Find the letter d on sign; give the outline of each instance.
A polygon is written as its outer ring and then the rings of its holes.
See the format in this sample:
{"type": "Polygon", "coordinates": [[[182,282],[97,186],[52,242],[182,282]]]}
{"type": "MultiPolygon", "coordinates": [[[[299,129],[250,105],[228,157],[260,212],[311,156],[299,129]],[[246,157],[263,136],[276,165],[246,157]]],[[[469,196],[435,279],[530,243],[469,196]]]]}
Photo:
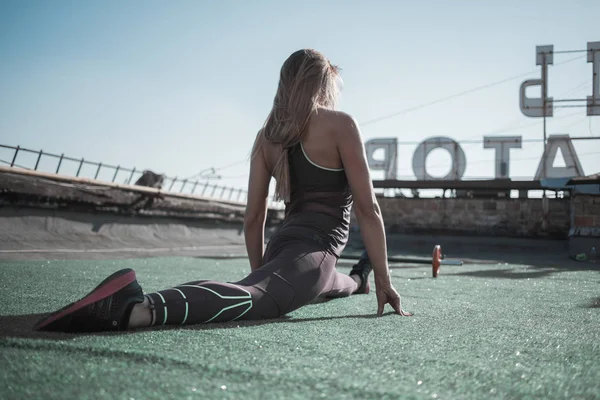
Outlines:
{"type": "Polygon", "coordinates": [[[369,140],[365,143],[365,147],[368,165],[370,169],[377,170],[384,170],[384,179],[389,180],[396,180],[397,162],[397,138],[378,138],[369,140]],[[384,156],[382,160],[376,159],[373,156],[376,150],[383,149],[384,151],[384,156]]]}
{"type": "Polygon", "coordinates": [[[536,65],[540,65],[542,70],[541,79],[533,79],[524,81],[520,87],[520,107],[523,114],[529,117],[553,117],[553,99],[547,96],[548,81],[547,77],[548,65],[553,65],[553,45],[547,46],[536,46],[536,65]],[[527,97],[526,92],[527,87],[541,86],[541,98],[531,98],[527,97]]]}
{"type": "Polygon", "coordinates": [[[587,96],[587,116],[596,116],[600,115],[600,42],[589,42],[587,45],[588,51],[587,58],[587,62],[592,64],[593,73],[592,84],[593,82],[592,96],[587,96]]]}

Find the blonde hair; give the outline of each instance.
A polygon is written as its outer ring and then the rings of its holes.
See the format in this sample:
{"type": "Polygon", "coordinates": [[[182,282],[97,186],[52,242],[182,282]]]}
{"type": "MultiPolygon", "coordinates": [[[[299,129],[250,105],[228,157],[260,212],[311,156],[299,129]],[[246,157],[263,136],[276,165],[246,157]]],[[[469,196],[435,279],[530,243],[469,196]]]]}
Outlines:
{"type": "Polygon", "coordinates": [[[290,198],[290,177],[288,155],[288,150],[302,141],[311,116],[319,107],[328,108],[334,108],[337,102],[339,90],[338,86],[339,68],[331,64],[327,58],[319,52],[311,49],[304,49],[295,52],[288,57],[281,69],[278,87],[271,110],[255,141],[252,152],[252,157],[256,156],[260,150],[263,143],[267,141],[280,146],[281,153],[271,175],[276,179],[275,200],[282,200],[288,202],[290,198]]]}

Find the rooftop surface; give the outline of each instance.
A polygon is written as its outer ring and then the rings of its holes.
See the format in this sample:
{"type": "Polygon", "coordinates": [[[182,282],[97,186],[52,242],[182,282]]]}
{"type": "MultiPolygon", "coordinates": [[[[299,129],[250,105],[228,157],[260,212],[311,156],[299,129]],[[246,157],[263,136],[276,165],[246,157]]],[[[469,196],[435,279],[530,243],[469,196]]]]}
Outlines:
{"type": "MultiPolygon", "coordinates": [[[[462,266],[442,266],[438,279],[431,278],[431,265],[418,263],[392,263],[392,280],[402,297],[404,308],[416,313],[410,319],[388,313],[377,319],[375,293],[328,301],[318,301],[277,320],[139,330],[126,333],[76,335],[39,333],[30,330],[39,317],[84,295],[108,275],[124,266],[135,269],[146,292],[197,279],[238,280],[248,272],[248,260],[189,257],[172,257],[53,260],[53,254],[39,255],[34,260],[0,260],[0,302],[3,306],[0,318],[0,398],[93,399],[211,398],[284,399],[326,398],[334,399],[401,398],[405,399],[512,398],[597,398],[600,388],[600,264],[536,260],[530,264],[500,262],[496,260],[467,262],[462,266]]],[[[349,273],[350,260],[341,260],[338,269],[349,273]]]]}
{"type": "MultiPolygon", "coordinates": [[[[146,213],[105,212],[107,196],[84,186],[71,188],[78,203],[62,205],[69,191],[60,191],[62,198],[39,207],[50,182],[25,186],[30,194],[16,198],[21,206],[0,206],[0,362],[0,398],[89,399],[239,398],[252,399],[295,399],[318,398],[341,399],[478,399],[491,397],[560,399],[597,398],[600,391],[600,264],[570,260],[567,240],[388,234],[388,251],[398,262],[392,263],[392,281],[402,296],[404,308],[416,314],[406,319],[389,313],[377,319],[375,293],[328,301],[319,300],[278,320],[149,329],[123,333],[80,335],[38,333],[31,328],[41,316],[83,296],[114,271],[127,267],[135,269],[146,293],[197,279],[240,280],[249,270],[239,212],[208,203],[183,206],[181,202],[162,202],[146,213]],[[463,266],[442,266],[438,279],[431,278],[430,252],[439,243],[447,257],[464,260],[463,266]]],[[[347,274],[362,245],[355,231],[337,268],[347,274]]],[[[110,204],[131,205],[130,193],[115,192],[110,204]]]]}

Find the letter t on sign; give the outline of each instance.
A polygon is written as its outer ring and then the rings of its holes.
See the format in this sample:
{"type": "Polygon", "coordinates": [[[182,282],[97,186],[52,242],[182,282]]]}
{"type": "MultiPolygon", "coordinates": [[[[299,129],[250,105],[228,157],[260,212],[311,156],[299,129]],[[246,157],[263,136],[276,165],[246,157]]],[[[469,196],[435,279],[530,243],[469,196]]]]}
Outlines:
{"type": "Polygon", "coordinates": [[[495,178],[509,178],[510,153],[510,148],[522,148],[522,140],[521,136],[500,137],[484,136],[484,148],[491,148],[495,149],[495,178]]]}

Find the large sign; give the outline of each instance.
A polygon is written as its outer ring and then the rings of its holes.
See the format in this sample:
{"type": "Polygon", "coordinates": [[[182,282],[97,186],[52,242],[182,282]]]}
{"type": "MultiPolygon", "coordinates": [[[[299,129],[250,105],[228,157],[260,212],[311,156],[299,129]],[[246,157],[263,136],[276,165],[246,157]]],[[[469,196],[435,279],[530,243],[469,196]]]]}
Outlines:
{"type": "MultiPolygon", "coordinates": [[[[547,96],[548,88],[548,65],[554,64],[554,54],[566,52],[555,52],[553,45],[536,46],[536,65],[541,66],[541,78],[528,80],[524,81],[520,87],[520,108],[523,114],[529,117],[553,117],[554,98],[547,96]],[[526,96],[526,88],[538,85],[541,89],[541,97],[537,98],[531,98],[526,96]]],[[[586,51],[587,55],[587,62],[592,64],[592,95],[581,101],[586,101],[587,116],[596,116],[600,115],[600,42],[588,42],[586,51]]],[[[568,101],[577,101],[577,99],[573,99],[568,101]]]]}
{"type": "MultiPolygon", "coordinates": [[[[428,138],[419,144],[413,153],[412,164],[413,172],[418,180],[461,180],[467,165],[466,154],[458,142],[448,137],[441,136],[428,138]],[[451,154],[451,171],[444,177],[434,177],[427,172],[426,161],[431,151],[439,148],[447,150],[451,154]]],[[[534,179],[583,176],[583,170],[569,135],[549,135],[545,150],[546,158],[541,155],[536,174],[534,179]],[[562,153],[565,166],[560,168],[553,165],[559,148],[562,153]],[[544,159],[546,164],[544,169],[544,159]]],[[[368,165],[373,170],[380,170],[384,172],[384,180],[395,180],[397,171],[398,147],[396,138],[378,138],[369,140],[365,144],[368,165]],[[383,157],[376,159],[373,154],[379,149],[383,149],[383,157]]],[[[483,149],[495,149],[495,178],[499,179],[508,178],[510,170],[510,150],[521,148],[522,142],[521,136],[484,136],[483,149]]]]}
{"type": "MultiPolygon", "coordinates": [[[[600,116],[600,42],[587,42],[587,63],[592,63],[592,95],[584,99],[554,99],[548,96],[548,65],[554,64],[554,55],[560,53],[569,53],[573,51],[555,52],[552,45],[536,46],[536,65],[541,66],[541,78],[524,81],[520,87],[519,97],[520,109],[525,116],[537,118],[542,117],[553,117],[554,102],[571,101],[586,101],[587,116],[600,116]],[[526,88],[539,86],[541,90],[541,98],[527,97],[526,88]]],[[[467,162],[465,153],[458,142],[448,137],[440,136],[426,139],[418,145],[413,154],[412,163],[413,174],[420,180],[460,180],[465,173],[467,162]],[[429,174],[426,167],[427,158],[432,151],[439,148],[449,151],[452,160],[450,172],[446,176],[436,177],[429,174]]],[[[535,175],[535,179],[583,176],[583,170],[569,135],[549,135],[535,175]],[[554,167],[554,162],[559,148],[563,154],[565,167],[554,167]]],[[[365,145],[369,168],[384,171],[384,180],[396,180],[398,152],[397,140],[393,138],[378,138],[367,141],[365,145]],[[383,158],[375,159],[373,153],[383,148],[383,158]]],[[[484,136],[483,148],[495,150],[495,178],[499,179],[508,178],[510,169],[510,150],[522,148],[522,136],[484,136]]]]}

